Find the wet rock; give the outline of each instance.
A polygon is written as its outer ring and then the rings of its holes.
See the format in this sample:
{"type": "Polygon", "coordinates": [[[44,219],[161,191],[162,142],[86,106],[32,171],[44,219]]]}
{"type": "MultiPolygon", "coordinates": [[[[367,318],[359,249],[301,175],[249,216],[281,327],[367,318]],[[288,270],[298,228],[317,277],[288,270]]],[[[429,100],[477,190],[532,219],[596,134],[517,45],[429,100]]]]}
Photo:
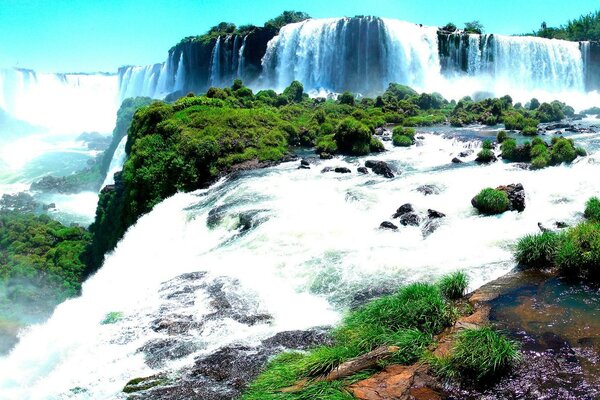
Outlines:
{"type": "Polygon", "coordinates": [[[56,204],[54,203],[51,203],[43,205],[43,209],[46,211],[54,209],[56,209],[56,204]]]}
{"type": "Polygon", "coordinates": [[[540,222],[537,223],[538,227],[542,233],[551,232],[552,230],[546,227],[540,222]]]}
{"type": "Polygon", "coordinates": [[[446,215],[445,214],[438,211],[432,209],[428,209],[428,217],[431,219],[437,219],[446,217],[446,215]]]}
{"type": "Polygon", "coordinates": [[[463,151],[458,154],[458,157],[464,158],[469,156],[473,154],[474,152],[473,150],[469,149],[464,151],[463,151]]]}
{"type": "Polygon", "coordinates": [[[455,157],[451,160],[452,162],[453,163],[458,164],[463,163],[463,161],[456,157],[455,157]]]}
{"type": "Polygon", "coordinates": [[[30,189],[32,191],[44,192],[51,193],[55,193],[68,194],[77,192],[80,188],[78,185],[71,181],[68,181],[65,177],[61,177],[45,176],[40,180],[31,184],[30,189]]]}
{"type": "Polygon", "coordinates": [[[131,379],[125,386],[122,391],[125,393],[133,393],[147,390],[157,386],[164,385],[169,381],[165,374],[157,374],[151,376],[131,379]]]}
{"type": "Polygon", "coordinates": [[[334,168],[332,167],[324,167],[321,171],[321,173],[325,173],[329,172],[334,171],[334,168]]]}
{"type": "Polygon", "coordinates": [[[564,229],[569,227],[569,224],[566,223],[561,221],[556,221],[554,224],[556,228],[560,229],[564,229]]]}
{"type": "Polygon", "coordinates": [[[381,127],[377,127],[376,129],[375,127],[374,133],[375,135],[380,136],[384,134],[385,132],[385,128],[381,127]]]}
{"type": "Polygon", "coordinates": [[[413,212],[409,212],[402,215],[399,220],[400,224],[404,226],[417,226],[421,223],[421,219],[417,214],[413,212]]]}
{"type": "Polygon", "coordinates": [[[524,211],[525,207],[525,193],[524,188],[522,184],[509,184],[511,185],[501,186],[497,187],[497,190],[501,190],[506,192],[508,196],[510,203],[509,210],[513,211],[514,210],[520,212],[524,211]]]}
{"type": "Polygon", "coordinates": [[[197,349],[196,345],[191,341],[185,341],[172,338],[168,338],[164,339],[156,339],[150,341],[140,348],[137,351],[144,353],[146,364],[153,369],[157,369],[163,367],[167,361],[178,359],[186,356],[196,351],[197,349]]]}
{"type": "Polygon", "coordinates": [[[337,167],[333,170],[337,173],[343,173],[341,174],[351,173],[351,170],[349,168],[345,167],[337,167]]]}
{"type": "Polygon", "coordinates": [[[384,229],[397,230],[398,228],[396,225],[388,221],[385,221],[380,224],[380,229],[384,229]]]}
{"type": "Polygon", "coordinates": [[[393,218],[398,218],[402,216],[407,213],[412,212],[415,210],[412,205],[413,204],[408,203],[400,205],[392,217],[393,218]]]}
{"type": "Polygon", "coordinates": [[[429,195],[436,195],[441,193],[441,189],[437,186],[432,184],[428,184],[426,185],[418,186],[416,190],[426,196],[429,195]]]}
{"type": "Polygon", "coordinates": [[[429,219],[425,224],[422,229],[422,234],[425,239],[427,237],[436,231],[442,224],[442,221],[439,219],[429,219]]]}
{"type": "Polygon", "coordinates": [[[381,175],[387,178],[392,178],[394,177],[394,173],[393,173],[391,168],[390,167],[386,162],[382,161],[371,160],[367,160],[365,163],[365,167],[370,168],[372,169],[375,174],[381,175]]]}
{"type": "Polygon", "coordinates": [[[357,169],[357,173],[358,172],[362,174],[368,174],[368,169],[365,167],[358,167],[357,169]]]}
{"type": "Polygon", "coordinates": [[[188,333],[191,330],[196,330],[201,328],[202,324],[194,320],[191,315],[171,315],[171,316],[155,319],[151,325],[151,329],[157,332],[165,333],[169,335],[180,335],[188,333]]]}
{"type": "Polygon", "coordinates": [[[302,170],[310,169],[310,166],[306,165],[302,165],[298,166],[298,169],[304,169],[302,170]]]}
{"type": "Polygon", "coordinates": [[[384,136],[380,139],[383,141],[392,141],[392,138],[389,136],[384,136]]]}
{"type": "Polygon", "coordinates": [[[407,204],[404,204],[398,208],[392,217],[393,218],[398,218],[403,215],[414,211],[413,205],[409,203],[405,203],[407,204]]]}
{"type": "Polygon", "coordinates": [[[315,330],[304,331],[300,330],[279,332],[274,336],[263,341],[261,346],[269,348],[280,348],[302,350],[310,349],[311,348],[322,345],[329,345],[333,343],[333,340],[328,332],[324,329],[313,329],[315,330]]]}
{"type": "Polygon", "coordinates": [[[309,161],[305,159],[301,159],[300,164],[303,166],[309,166],[310,164],[310,162],[309,161]]]}
{"type": "Polygon", "coordinates": [[[328,153],[320,153],[320,156],[319,154],[320,159],[326,160],[334,158],[332,157],[334,156],[328,153]]]}

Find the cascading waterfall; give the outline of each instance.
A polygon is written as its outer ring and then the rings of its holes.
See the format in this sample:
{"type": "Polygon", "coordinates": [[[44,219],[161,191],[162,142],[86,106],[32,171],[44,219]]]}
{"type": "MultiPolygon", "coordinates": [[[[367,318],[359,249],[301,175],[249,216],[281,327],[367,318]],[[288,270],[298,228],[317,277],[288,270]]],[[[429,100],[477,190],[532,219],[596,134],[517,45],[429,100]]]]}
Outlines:
{"type": "Polygon", "coordinates": [[[245,66],[244,59],[244,53],[248,36],[249,35],[245,35],[243,39],[242,44],[239,50],[237,61],[237,77],[243,79],[244,75],[244,70],[245,66]]]}
{"type": "MultiPolygon", "coordinates": [[[[84,284],[82,296],[61,304],[47,323],[30,328],[10,355],[0,359],[0,391],[3,399],[111,399],[128,398],[121,390],[128,380],[164,372],[176,377],[197,359],[229,345],[253,346],[280,331],[308,328],[337,322],[341,311],[351,305],[355,294],[368,289],[394,289],[398,284],[418,280],[430,281],[449,271],[463,269],[471,276],[473,288],[504,274],[514,266],[510,244],[519,236],[538,231],[538,221],[549,227],[554,221],[576,222],[586,200],[600,190],[597,174],[598,151],[596,138],[581,135],[574,138],[589,149],[590,156],[570,165],[533,171],[506,164],[450,166],[449,157],[467,149],[478,151],[478,142],[459,140],[428,133],[425,128],[419,147],[393,148],[375,157],[405,171],[400,178],[390,180],[373,175],[321,173],[321,167],[343,165],[354,169],[365,160],[353,158],[327,160],[308,170],[299,170],[294,162],[224,180],[208,189],[189,194],[180,193],[163,202],[131,228],[98,272],[84,284]],[[490,186],[520,181],[527,190],[527,207],[523,213],[509,212],[497,217],[480,217],[469,204],[470,196],[481,190],[481,181],[490,186]],[[381,221],[389,218],[396,208],[409,201],[420,214],[432,208],[447,214],[440,227],[424,239],[421,227],[403,227],[395,232],[376,229],[381,221]],[[270,315],[270,320],[249,325],[229,314],[212,318],[211,299],[204,288],[218,284],[228,302],[245,315],[270,315]],[[160,352],[161,364],[154,364],[149,345],[156,342],[187,350],[179,357],[160,352]],[[159,329],[161,321],[185,321],[190,330],[179,333],[159,329]],[[436,184],[442,193],[425,197],[415,189],[423,184],[436,184]],[[110,311],[122,316],[113,324],[100,324],[110,311]]],[[[217,382],[213,390],[223,390],[217,382]]]]}
{"type": "Polygon", "coordinates": [[[107,185],[114,184],[114,174],[122,169],[124,164],[126,160],[126,148],[127,136],[124,136],[119,143],[114,153],[111,161],[109,167],[107,174],[101,188],[103,188],[107,185]]]}
{"type": "Polygon", "coordinates": [[[220,69],[220,60],[221,56],[220,52],[221,46],[221,37],[219,36],[213,49],[212,52],[210,68],[210,82],[211,86],[219,86],[221,80],[220,69]]]}

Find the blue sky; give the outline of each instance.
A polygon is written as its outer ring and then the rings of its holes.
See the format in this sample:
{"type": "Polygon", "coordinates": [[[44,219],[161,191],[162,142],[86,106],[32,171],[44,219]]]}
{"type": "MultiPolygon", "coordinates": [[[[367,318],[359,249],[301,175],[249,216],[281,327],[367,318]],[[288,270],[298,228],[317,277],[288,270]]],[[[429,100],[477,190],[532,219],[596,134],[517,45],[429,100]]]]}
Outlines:
{"type": "Polygon", "coordinates": [[[530,32],[545,21],[551,26],[560,25],[571,19],[599,8],[598,0],[580,0],[567,2],[563,0],[450,0],[302,0],[143,0],[0,0],[0,68],[16,66],[50,72],[74,72],[115,71],[119,66],[129,64],[147,64],[163,61],[169,48],[184,37],[203,33],[210,27],[224,20],[240,25],[250,23],[258,25],[286,10],[298,10],[307,12],[314,17],[370,15],[401,19],[428,25],[442,25],[451,21],[460,26],[466,21],[481,20],[487,32],[509,34],[530,32]]]}

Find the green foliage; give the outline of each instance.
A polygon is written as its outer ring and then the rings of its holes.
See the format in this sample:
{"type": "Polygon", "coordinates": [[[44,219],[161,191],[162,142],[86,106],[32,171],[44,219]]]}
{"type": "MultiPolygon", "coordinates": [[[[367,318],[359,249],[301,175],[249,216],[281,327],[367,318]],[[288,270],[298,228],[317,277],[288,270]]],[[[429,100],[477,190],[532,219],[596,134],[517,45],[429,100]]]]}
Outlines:
{"type": "Polygon", "coordinates": [[[533,118],[525,117],[523,114],[516,112],[506,114],[503,118],[503,120],[506,129],[511,130],[523,130],[529,127],[528,132],[533,128],[535,128],[537,133],[537,125],[539,124],[539,120],[533,118]]]}
{"type": "Polygon", "coordinates": [[[551,268],[554,264],[554,260],[560,241],[560,235],[553,232],[545,232],[538,234],[525,236],[518,241],[515,251],[515,258],[519,265],[526,268],[541,269],[551,268]]]}
{"type": "Polygon", "coordinates": [[[79,293],[83,279],[91,272],[85,264],[85,251],[90,239],[89,233],[83,228],[76,226],[68,227],[44,215],[38,216],[13,212],[0,212],[0,295],[0,319],[8,318],[25,321],[31,319],[36,320],[48,315],[55,305],[79,293]]]}
{"type": "Polygon", "coordinates": [[[600,199],[597,197],[591,197],[586,203],[585,210],[584,214],[585,218],[591,221],[600,223],[600,199]]]}
{"type": "Polygon", "coordinates": [[[368,128],[362,123],[351,117],[349,117],[342,120],[338,125],[335,131],[334,137],[339,151],[345,154],[358,155],[364,155],[369,153],[372,135],[368,128]]]}
{"type": "Polygon", "coordinates": [[[274,18],[269,20],[264,24],[265,28],[269,28],[277,30],[286,25],[292,23],[300,22],[304,20],[311,18],[307,13],[296,11],[285,11],[278,16],[274,18]]]}
{"type": "Polygon", "coordinates": [[[475,206],[478,210],[480,212],[487,215],[501,214],[509,209],[510,202],[507,193],[501,190],[490,188],[484,188],[475,198],[475,206]]]}
{"type": "Polygon", "coordinates": [[[579,276],[593,280],[598,280],[600,277],[600,226],[595,222],[584,222],[574,227],[568,229],[564,234],[555,256],[555,264],[564,275],[579,276]]]}
{"type": "Polygon", "coordinates": [[[298,81],[294,81],[286,88],[285,88],[282,95],[290,102],[295,102],[297,103],[302,101],[304,93],[304,89],[302,84],[298,81]]]}
{"type": "Polygon", "coordinates": [[[469,283],[468,276],[463,271],[459,271],[443,276],[440,281],[439,280],[438,285],[443,296],[450,300],[455,300],[459,299],[464,295],[469,283]]]}
{"type": "Polygon", "coordinates": [[[537,128],[532,126],[525,126],[522,131],[522,134],[526,136],[536,136],[538,133],[537,128]]]}
{"type": "Polygon", "coordinates": [[[340,104],[345,104],[350,106],[354,106],[355,104],[355,98],[353,94],[347,91],[343,93],[338,97],[338,100],[340,104]]]}
{"type": "Polygon", "coordinates": [[[497,135],[497,142],[501,144],[506,140],[509,138],[507,133],[505,130],[501,130],[497,135]]]}
{"type": "Polygon", "coordinates": [[[392,139],[394,146],[408,147],[413,145],[415,142],[414,138],[416,133],[415,129],[408,127],[404,127],[398,126],[393,129],[392,139]]]}
{"type": "Polygon", "coordinates": [[[374,137],[372,137],[370,143],[370,152],[381,152],[385,151],[385,148],[383,143],[378,138],[374,137]]]}
{"type": "Polygon", "coordinates": [[[482,146],[483,149],[492,150],[493,148],[493,142],[491,140],[487,139],[483,141],[482,146]]]}
{"type": "Polygon", "coordinates": [[[113,324],[117,323],[119,321],[123,318],[123,313],[121,312],[109,312],[101,322],[102,325],[113,324]]]}
{"type": "Polygon", "coordinates": [[[551,104],[543,103],[536,109],[535,114],[537,119],[544,123],[549,122],[557,122],[561,120],[565,117],[564,109],[562,104],[558,102],[554,102],[551,104]]]}
{"type": "Polygon", "coordinates": [[[600,11],[597,11],[569,21],[566,25],[561,26],[557,28],[548,27],[546,23],[542,23],[540,30],[539,30],[533,34],[541,37],[577,41],[596,41],[600,40],[600,11]]]}
{"type": "Polygon", "coordinates": [[[433,360],[432,365],[435,372],[441,376],[466,379],[481,382],[495,379],[509,371],[512,367],[522,359],[517,342],[508,339],[490,327],[480,327],[482,328],[465,329],[457,333],[450,355],[444,359],[433,360]]]}
{"type": "Polygon", "coordinates": [[[495,155],[493,151],[487,148],[483,148],[477,155],[476,160],[477,162],[484,163],[489,163],[495,160],[496,159],[495,155]]]}
{"type": "Polygon", "coordinates": [[[554,137],[552,142],[553,144],[551,151],[551,159],[553,164],[569,163],[577,158],[577,152],[572,141],[568,139],[564,138],[558,138],[554,137]]]}
{"type": "Polygon", "coordinates": [[[470,22],[466,22],[465,24],[464,31],[467,33],[482,34],[484,31],[483,25],[478,21],[472,21],[470,22]]]}

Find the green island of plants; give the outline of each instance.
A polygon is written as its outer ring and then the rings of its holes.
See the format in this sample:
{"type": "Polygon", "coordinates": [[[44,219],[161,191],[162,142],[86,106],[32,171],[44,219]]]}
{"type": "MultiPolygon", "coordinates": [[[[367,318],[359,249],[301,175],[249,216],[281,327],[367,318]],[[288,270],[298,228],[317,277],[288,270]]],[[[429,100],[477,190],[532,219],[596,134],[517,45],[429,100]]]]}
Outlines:
{"type": "Polygon", "coordinates": [[[577,225],[560,232],[544,232],[539,234],[527,235],[519,240],[515,249],[515,258],[521,267],[528,269],[556,269],[562,275],[570,277],[577,277],[595,281],[600,280],[600,200],[594,196],[586,203],[585,214],[586,220],[581,222],[577,225]]]}
{"type": "Polygon", "coordinates": [[[510,205],[510,201],[506,192],[501,190],[490,188],[486,188],[482,190],[475,196],[474,201],[479,212],[486,215],[494,215],[503,213],[509,210],[510,205]]]}
{"type": "Polygon", "coordinates": [[[505,138],[500,147],[501,151],[501,155],[504,160],[516,162],[530,162],[533,169],[541,169],[549,166],[558,165],[564,163],[570,163],[580,156],[586,156],[586,150],[580,147],[576,147],[573,140],[562,137],[553,137],[549,145],[542,138],[536,137],[531,141],[527,141],[519,146],[514,138],[505,138]]]}

